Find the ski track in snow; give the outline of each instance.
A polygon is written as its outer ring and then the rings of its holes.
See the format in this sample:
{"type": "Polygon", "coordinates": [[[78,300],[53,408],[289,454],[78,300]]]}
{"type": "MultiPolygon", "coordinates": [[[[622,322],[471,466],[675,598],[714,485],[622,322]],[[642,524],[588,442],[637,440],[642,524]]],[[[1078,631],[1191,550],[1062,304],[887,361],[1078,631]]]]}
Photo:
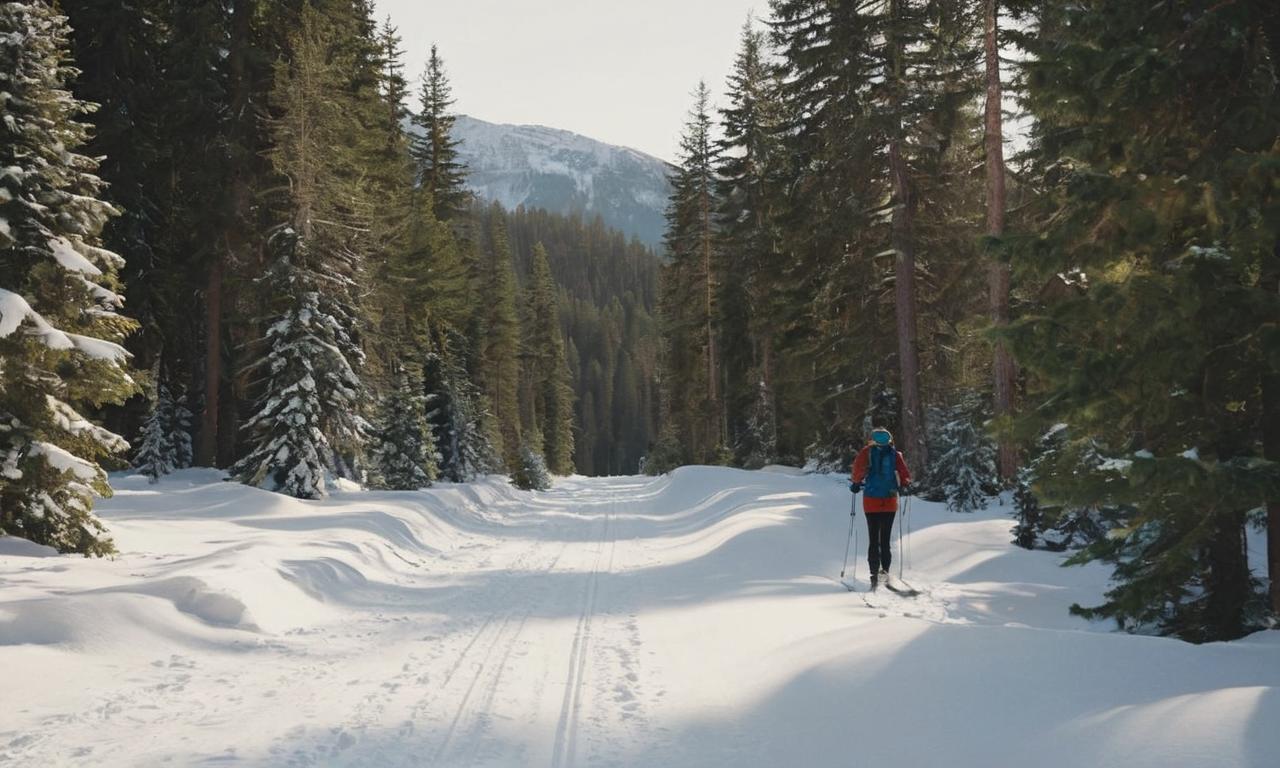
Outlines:
{"type": "Polygon", "coordinates": [[[847,593],[836,579],[848,524],[848,493],[833,477],[690,467],[661,478],[564,478],[548,493],[519,493],[497,477],[415,493],[344,492],[321,502],[300,502],[225,482],[212,472],[191,470],[152,486],[136,476],[113,476],[119,494],[100,508],[122,552],[114,561],[61,557],[24,542],[0,538],[0,766],[551,766],[990,766],[1264,766],[1280,747],[1280,632],[1263,632],[1236,643],[1195,647],[1168,639],[1128,636],[1068,615],[1070,603],[1096,604],[1108,584],[1106,567],[1059,568],[1062,556],[1013,548],[1004,509],[960,517],[917,500],[904,578],[920,596],[867,591],[865,559],[849,564],[860,589],[847,593]]]}

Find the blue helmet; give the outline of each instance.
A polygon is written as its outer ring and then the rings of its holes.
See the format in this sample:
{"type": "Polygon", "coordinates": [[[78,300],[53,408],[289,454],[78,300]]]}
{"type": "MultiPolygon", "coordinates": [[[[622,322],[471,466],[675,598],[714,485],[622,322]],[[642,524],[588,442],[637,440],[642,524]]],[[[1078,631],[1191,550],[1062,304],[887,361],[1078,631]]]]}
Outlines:
{"type": "Polygon", "coordinates": [[[892,434],[886,429],[881,427],[873,430],[871,436],[872,441],[878,445],[884,446],[892,444],[893,440],[892,434]]]}

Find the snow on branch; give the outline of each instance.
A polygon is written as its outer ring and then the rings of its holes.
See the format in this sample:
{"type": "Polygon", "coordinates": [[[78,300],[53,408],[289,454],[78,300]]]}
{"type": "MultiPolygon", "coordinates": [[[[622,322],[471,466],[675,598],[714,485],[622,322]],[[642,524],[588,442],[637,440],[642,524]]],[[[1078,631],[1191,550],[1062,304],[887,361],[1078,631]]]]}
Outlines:
{"type": "Polygon", "coordinates": [[[34,456],[42,456],[49,465],[57,470],[70,473],[78,480],[84,483],[92,483],[98,481],[101,476],[101,471],[95,463],[82,459],[54,444],[40,441],[32,441],[30,450],[30,454],[34,456]]]}
{"type": "Polygon", "coordinates": [[[52,326],[38,313],[34,311],[23,297],[10,291],[0,288],[0,339],[12,334],[25,322],[29,322],[34,328],[32,335],[38,336],[43,344],[52,349],[70,349],[76,346],[70,336],[52,326]]]}
{"type": "Polygon", "coordinates": [[[125,348],[118,344],[92,337],[75,334],[66,334],[71,340],[76,350],[89,357],[95,359],[108,361],[117,365],[122,365],[133,356],[125,348]]]}
{"type": "Polygon", "coordinates": [[[50,252],[62,267],[72,272],[77,272],[94,276],[101,276],[103,271],[79,251],[67,239],[60,237],[53,237],[49,241],[50,252]]]}
{"type": "Polygon", "coordinates": [[[88,437],[109,450],[117,453],[125,451],[130,447],[129,442],[119,435],[109,430],[94,424],[86,419],[71,406],[50,395],[46,395],[46,403],[52,414],[56,425],[69,434],[76,437],[88,437]]]}

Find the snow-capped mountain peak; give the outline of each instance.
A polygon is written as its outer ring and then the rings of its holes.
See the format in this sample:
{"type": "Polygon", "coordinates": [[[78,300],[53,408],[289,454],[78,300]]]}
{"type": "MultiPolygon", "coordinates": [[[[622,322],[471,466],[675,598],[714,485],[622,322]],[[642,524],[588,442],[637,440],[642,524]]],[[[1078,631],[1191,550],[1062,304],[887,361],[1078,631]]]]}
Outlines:
{"type": "Polygon", "coordinates": [[[666,162],[635,150],[611,145],[569,131],[542,126],[495,124],[461,114],[455,122],[454,137],[461,141],[460,158],[468,167],[468,186],[482,199],[497,201],[509,209],[521,205],[566,214],[600,215],[606,224],[655,246],[661,241],[664,225],[663,214],[669,193],[666,162]]]}

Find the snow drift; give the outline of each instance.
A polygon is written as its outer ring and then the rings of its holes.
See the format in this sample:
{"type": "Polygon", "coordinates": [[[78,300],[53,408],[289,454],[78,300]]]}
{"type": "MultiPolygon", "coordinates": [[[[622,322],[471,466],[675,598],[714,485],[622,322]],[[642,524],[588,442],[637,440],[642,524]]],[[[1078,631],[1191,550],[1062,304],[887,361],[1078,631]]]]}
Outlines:
{"type": "Polygon", "coordinates": [[[549,493],[520,493],[499,478],[411,493],[348,492],[306,503],[222,481],[217,473],[189,469],[151,486],[143,476],[114,476],[117,495],[100,507],[122,553],[114,560],[69,559],[24,542],[0,538],[0,630],[6,705],[0,719],[0,764],[136,766],[211,762],[248,765],[739,766],[815,765],[1264,766],[1280,747],[1280,632],[1260,633],[1237,643],[1202,646],[1121,634],[1068,615],[1069,603],[1096,601],[1107,584],[1105,567],[1061,568],[1059,556],[1010,546],[1010,521],[1002,509],[962,517],[916,500],[908,517],[907,579],[925,593],[917,600],[847,593],[833,581],[843,556],[850,497],[838,479],[790,472],[687,468],[661,478],[565,478],[549,493]]]}

